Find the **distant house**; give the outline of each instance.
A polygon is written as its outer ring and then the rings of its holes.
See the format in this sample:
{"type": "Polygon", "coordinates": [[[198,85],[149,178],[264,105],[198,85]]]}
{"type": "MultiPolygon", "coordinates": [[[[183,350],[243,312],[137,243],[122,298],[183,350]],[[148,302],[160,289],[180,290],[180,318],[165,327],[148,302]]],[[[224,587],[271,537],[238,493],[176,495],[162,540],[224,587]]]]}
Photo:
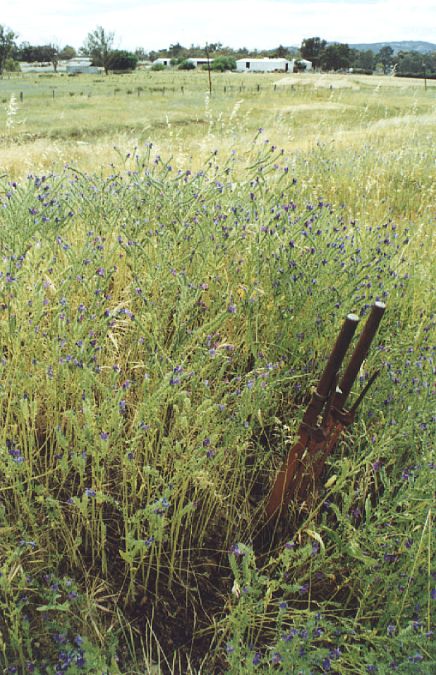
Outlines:
{"type": "Polygon", "coordinates": [[[80,74],[84,73],[89,74],[99,74],[102,70],[102,68],[91,65],[93,61],[89,58],[83,57],[76,57],[68,61],[66,65],[66,73],[71,74],[80,74]]]}
{"type": "Polygon", "coordinates": [[[312,62],[302,59],[298,59],[288,60],[284,58],[249,58],[247,57],[236,61],[238,72],[273,72],[277,71],[284,72],[294,72],[300,69],[306,71],[312,70],[312,62]],[[296,66],[298,61],[299,67],[296,66]]]}
{"type": "Polygon", "coordinates": [[[36,72],[41,73],[41,72],[48,73],[53,73],[54,71],[53,64],[49,62],[20,62],[20,66],[21,72],[26,73],[36,72]]]}
{"type": "Polygon", "coordinates": [[[293,72],[293,61],[290,61],[284,58],[248,58],[238,59],[236,62],[238,72],[273,72],[275,71],[288,72],[293,72]]]}
{"type": "Polygon", "coordinates": [[[169,58],[159,58],[154,61],[153,61],[152,65],[154,66],[159,65],[157,66],[161,65],[165,67],[171,67],[171,58],[167,57],[169,58]]]}
{"type": "Polygon", "coordinates": [[[305,70],[303,71],[308,71],[312,70],[312,62],[304,59],[297,59],[293,61],[296,62],[294,61],[298,61],[298,62],[300,69],[305,70]]]}
{"type": "Polygon", "coordinates": [[[212,63],[212,59],[209,59],[205,57],[201,57],[197,58],[188,58],[187,61],[193,64],[196,68],[200,66],[207,65],[210,63],[212,63]]]}

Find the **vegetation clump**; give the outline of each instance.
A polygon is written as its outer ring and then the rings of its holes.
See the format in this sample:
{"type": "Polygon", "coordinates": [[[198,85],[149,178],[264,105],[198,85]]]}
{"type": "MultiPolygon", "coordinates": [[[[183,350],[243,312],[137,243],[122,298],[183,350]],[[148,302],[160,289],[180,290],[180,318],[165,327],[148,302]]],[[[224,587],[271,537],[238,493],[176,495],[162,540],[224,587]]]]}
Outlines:
{"type": "Polygon", "coordinates": [[[214,59],[211,64],[211,70],[223,72],[227,71],[236,70],[236,61],[234,57],[230,56],[221,56],[214,59]]]}
{"type": "Polygon", "coordinates": [[[187,59],[183,59],[177,66],[179,70],[195,70],[196,68],[195,64],[191,61],[187,59]]]}
{"type": "Polygon", "coordinates": [[[420,253],[428,245],[430,229],[391,219],[367,222],[348,216],[346,209],[306,189],[281,150],[258,130],[249,156],[211,154],[200,168],[172,165],[149,142],[121,157],[109,175],[88,174],[73,168],[1,182],[0,303],[0,497],[0,664],[12,672],[146,672],[154,668],[167,672],[289,672],[296,667],[303,672],[431,672],[431,608],[435,595],[430,556],[433,411],[430,398],[432,368],[431,260],[420,253]],[[300,415],[345,313],[358,309],[363,317],[377,298],[389,304],[378,342],[360,373],[363,385],[376,367],[383,371],[364,403],[352,434],[330,459],[317,501],[309,507],[290,509],[284,522],[266,538],[261,535],[268,487],[294,439],[300,415]]]}

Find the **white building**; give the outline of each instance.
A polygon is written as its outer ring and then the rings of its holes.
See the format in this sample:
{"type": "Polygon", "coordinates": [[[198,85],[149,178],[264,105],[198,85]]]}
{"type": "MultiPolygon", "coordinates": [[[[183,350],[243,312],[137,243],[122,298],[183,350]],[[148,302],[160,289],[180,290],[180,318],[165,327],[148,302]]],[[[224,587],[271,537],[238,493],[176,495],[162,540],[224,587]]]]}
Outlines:
{"type": "Polygon", "coordinates": [[[45,72],[43,73],[49,72],[53,74],[54,70],[53,64],[48,62],[20,62],[20,68],[21,72],[26,73],[30,73],[34,72],[38,73],[45,72]]]}
{"type": "Polygon", "coordinates": [[[66,72],[69,74],[77,74],[81,73],[92,74],[99,74],[102,70],[102,68],[91,65],[92,61],[90,58],[82,57],[76,57],[68,61],[66,65],[66,72]]]}
{"type": "Polygon", "coordinates": [[[165,67],[171,67],[171,58],[169,57],[167,58],[159,58],[154,61],[153,62],[152,64],[153,66],[158,65],[162,65],[165,67]]]}
{"type": "Polygon", "coordinates": [[[254,58],[246,57],[248,58],[238,59],[236,62],[238,72],[273,72],[275,71],[288,72],[293,72],[293,61],[290,61],[284,58],[254,58]]]}
{"type": "Polygon", "coordinates": [[[304,59],[297,59],[294,61],[298,61],[299,64],[301,64],[301,66],[304,66],[304,70],[307,71],[313,70],[312,69],[312,62],[304,59]]]}
{"type": "Polygon", "coordinates": [[[238,72],[272,72],[276,71],[285,72],[294,72],[294,70],[299,70],[295,67],[297,62],[303,66],[303,70],[307,71],[312,70],[312,62],[302,59],[298,59],[288,60],[284,58],[253,58],[247,57],[236,61],[238,72]]]}
{"type": "Polygon", "coordinates": [[[187,61],[193,64],[196,68],[200,66],[207,65],[212,62],[213,59],[208,59],[205,57],[200,57],[198,58],[188,58],[187,61]]]}

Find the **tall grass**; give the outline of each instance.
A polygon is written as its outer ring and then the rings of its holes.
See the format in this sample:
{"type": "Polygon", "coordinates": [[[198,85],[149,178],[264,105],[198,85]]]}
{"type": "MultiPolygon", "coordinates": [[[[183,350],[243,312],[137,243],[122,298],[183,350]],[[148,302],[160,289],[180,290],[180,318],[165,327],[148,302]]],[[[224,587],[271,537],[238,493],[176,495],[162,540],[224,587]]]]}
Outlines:
{"type": "Polygon", "coordinates": [[[431,605],[435,595],[430,546],[433,409],[431,396],[433,316],[431,255],[432,223],[429,210],[428,154],[421,152],[421,195],[384,190],[381,210],[346,201],[344,174],[360,163],[359,174],[367,170],[374,146],[364,155],[329,154],[321,144],[292,158],[259,130],[244,153],[211,152],[201,167],[178,164],[148,143],[119,155],[110,170],[87,174],[76,166],[15,181],[8,175],[1,185],[0,329],[2,354],[0,372],[0,662],[4,668],[45,672],[263,672],[273,667],[280,672],[432,672],[431,605]],[[383,371],[361,409],[357,423],[331,458],[318,500],[309,508],[293,509],[269,539],[260,537],[264,502],[274,476],[295,437],[299,419],[344,315],[353,310],[364,316],[377,298],[389,305],[378,340],[360,375],[363,384],[376,366],[383,371]],[[320,189],[338,190],[333,203],[320,189]],[[412,206],[400,214],[400,199],[412,206]]]}
{"type": "Polygon", "coordinates": [[[308,185],[308,199],[315,193],[338,206],[342,203],[356,217],[409,219],[419,215],[434,202],[434,172],[428,161],[435,121],[434,92],[432,86],[425,90],[421,82],[382,77],[348,76],[301,76],[259,75],[245,76],[220,74],[215,77],[212,98],[207,95],[207,73],[143,73],[103,78],[57,76],[50,78],[27,75],[4,81],[4,106],[0,106],[0,140],[1,146],[0,171],[15,179],[34,173],[59,172],[67,164],[92,172],[112,173],[111,165],[118,162],[117,149],[126,155],[136,144],[139,148],[150,141],[178,167],[198,171],[216,148],[224,155],[236,151],[241,159],[248,162],[253,136],[263,127],[277,145],[284,150],[290,170],[308,185]],[[20,92],[24,93],[12,128],[7,127],[7,111],[11,95],[18,101],[20,92]]]}

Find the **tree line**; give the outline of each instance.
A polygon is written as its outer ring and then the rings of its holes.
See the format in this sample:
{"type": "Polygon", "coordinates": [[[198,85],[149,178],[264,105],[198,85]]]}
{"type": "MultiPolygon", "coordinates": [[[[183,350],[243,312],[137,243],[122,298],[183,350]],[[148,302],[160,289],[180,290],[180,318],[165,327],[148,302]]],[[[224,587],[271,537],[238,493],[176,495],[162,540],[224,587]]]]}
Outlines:
{"type": "Polygon", "coordinates": [[[145,60],[154,61],[159,58],[169,59],[174,66],[187,69],[193,65],[187,59],[192,58],[210,58],[214,70],[233,70],[236,66],[236,58],[261,57],[296,59],[304,59],[312,62],[313,68],[324,71],[352,71],[370,74],[377,70],[386,73],[392,72],[397,75],[436,76],[436,51],[424,54],[414,51],[401,51],[397,53],[389,46],[382,47],[378,52],[354,49],[345,43],[330,43],[319,37],[304,38],[299,49],[280,46],[271,50],[250,50],[244,47],[234,49],[219,42],[203,45],[192,45],[188,48],[177,42],[164,49],[148,51],[141,47],[133,51],[114,49],[115,34],[99,26],[88,34],[78,52],[70,45],[61,46],[56,44],[32,45],[27,42],[17,43],[18,35],[10,28],[0,25],[0,76],[6,70],[20,70],[19,62],[50,62],[56,73],[60,60],[68,60],[78,55],[90,58],[93,65],[103,67],[105,72],[134,70],[139,62],[145,60]]]}
{"type": "Polygon", "coordinates": [[[76,52],[75,48],[70,45],[61,46],[53,43],[42,45],[32,45],[27,42],[17,44],[17,35],[10,28],[0,25],[0,76],[5,70],[16,71],[20,70],[20,62],[37,63],[51,63],[56,73],[60,61],[69,60],[77,56],[90,57],[92,65],[103,67],[107,75],[109,70],[126,71],[135,69],[139,58],[137,54],[125,50],[113,49],[115,34],[107,31],[100,26],[88,34],[81,48],[76,52]]]}
{"type": "Polygon", "coordinates": [[[396,54],[390,45],[382,47],[379,51],[354,49],[345,43],[330,43],[318,37],[303,39],[300,50],[303,58],[312,61],[313,67],[327,71],[336,71],[353,69],[354,72],[372,73],[376,70],[380,70],[387,74],[391,72],[398,75],[407,75],[436,74],[436,52],[431,52],[424,54],[414,51],[400,51],[396,54]]]}

